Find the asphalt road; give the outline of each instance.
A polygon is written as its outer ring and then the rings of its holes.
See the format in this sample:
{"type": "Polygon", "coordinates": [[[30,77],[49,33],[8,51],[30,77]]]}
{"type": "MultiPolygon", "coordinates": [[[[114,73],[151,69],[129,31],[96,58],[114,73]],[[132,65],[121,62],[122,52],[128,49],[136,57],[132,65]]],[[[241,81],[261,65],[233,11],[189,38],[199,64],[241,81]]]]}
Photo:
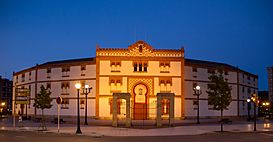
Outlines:
{"type": "Polygon", "coordinates": [[[273,142],[273,132],[269,132],[267,133],[263,132],[255,133],[232,133],[228,132],[220,133],[215,133],[199,135],[187,136],[167,136],[145,137],[104,137],[97,138],[89,136],[74,135],[62,134],[49,133],[41,132],[33,132],[11,131],[0,131],[0,142],[169,142],[167,141],[176,142],[215,142],[219,141],[224,142],[255,142],[259,141],[264,142],[273,142]]]}

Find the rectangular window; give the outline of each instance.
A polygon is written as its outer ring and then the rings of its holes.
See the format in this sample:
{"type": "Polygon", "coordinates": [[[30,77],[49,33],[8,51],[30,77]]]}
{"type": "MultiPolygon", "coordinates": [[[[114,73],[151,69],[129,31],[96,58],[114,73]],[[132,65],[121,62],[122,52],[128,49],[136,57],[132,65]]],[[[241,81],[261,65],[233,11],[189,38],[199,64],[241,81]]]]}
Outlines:
{"type": "Polygon", "coordinates": [[[160,73],[169,73],[170,63],[171,62],[160,62],[159,66],[160,64],[160,73]]]}
{"type": "Polygon", "coordinates": [[[251,93],[251,89],[249,87],[248,89],[248,93],[251,93]]]}
{"type": "Polygon", "coordinates": [[[137,63],[134,63],[134,72],[137,72],[137,63]]]}
{"type": "Polygon", "coordinates": [[[211,69],[208,69],[208,73],[213,74],[215,74],[215,70],[211,69]]]}
{"type": "Polygon", "coordinates": [[[112,77],[109,79],[110,91],[111,92],[120,92],[121,91],[122,79],[121,77],[112,77]]]}
{"type": "Polygon", "coordinates": [[[62,101],[61,105],[61,109],[69,109],[69,99],[65,98],[63,98],[62,101]]]}
{"type": "Polygon", "coordinates": [[[224,73],[225,75],[229,75],[228,71],[225,71],[224,73]]]}
{"type": "Polygon", "coordinates": [[[80,99],[80,109],[84,109],[85,105],[85,99],[80,99]]]}
{"type": "Polygon", "coordinates": [[[197,72],[197,68],[193,67],[192,70],[192,72],[197,72]]]}
{"type": "Polygon", "coordinates": [[[160,92],[171,92],[172,84],[172,78],[160,78],[160,83],[159,81],[160,88],[160,92]]]}
{"type": "Polygon", "coordinates": [[[193,110],[197,110],[198,101],[197,100],[193,100],[193,110]]]}
{"type": "Polygon", "coordinates": [[[86,66],[85,65],[81,65],[81,71],[85,71],[86,70],[86,66]]]}
{"type": "Polygon", "coordinates": [[[47,68],[47,73],[51,73],[51,68],[47,68]]]}
{"type": "Polygon", "coordinates": [[[46,70],[47,74],[47,78],[50,78],[51,70],[51,68],[47,68],[47,72],[46,70]]]}
{"type": "Polygon", "coordinates": [[[22,74],[22,82],[26,81],[25,80],[25,74],[22,74]]]}
{"type": "Polygon", "coordinates": [[[242,87],[242,91],[244,94],[245,89],[243,85],[242,87]]]}
{"type": "Polygon", "coordinates": [[[146,63],[144,63],[144,72],[148,72],[147,71],[148,64],[146,63]]]}
{"type": "Polygon", "coordinates": [[[31,70],[29,73],[29,80],[31,80],[31,70]]]}
{"type": "Polygon", "coordinates": [[[64,89],[65,88],[69,88],[69,82],[62,82],[61,88],[64,89]]]}
{"type": "Polygon", "coordinates": [[[147,62],[135,62],[133,63],[134,71],[135,72],[147,72],[148,64],[147,62]]]}
{"type": "Polygon", "coordinates": [[[68,67],[62,67],[62,72],[69,72],[70,70],[70,68],[68,67]]]}
{"type": "Polygon", "coordinates": [[[62,77],[69,77],[70,67],[62,67],[62,77]]]}
{"type": "Polygon", "coordinates": [[[166,87],[165,82],[166,81],[162,80],[160,82],[160,92],[166,92],[166,87]]]}
{"type": "Polygon", "coordinates": [[[85,76],[86,69],[86,65],[81,65],[80,70],[81,68],[81,76],[85,76]]]}
{"type": "Polygon", "coordinates": [[[120,62],[114,61],[116,62],[112,62],[110,63],[111,71],[112,72],[120,72],[121,62],[120,62]]]}
{"type": "Polygon", "coordinates": [[[142,63],[139,63],[139,70],[141,73],[142,69],[142,63]]]}
{"type": "Polygon", "coordinates": [[[61,85],[62,92],[61,95],[69,95],[69,94],[68,91],[69,93],[70,83],[68,82],[62,82],[61,85]]]}
{"type": "Polygon", "coordinates": [[[47,89],[51,89],[51,83],[47,83],[46,88],[47,89]]]}

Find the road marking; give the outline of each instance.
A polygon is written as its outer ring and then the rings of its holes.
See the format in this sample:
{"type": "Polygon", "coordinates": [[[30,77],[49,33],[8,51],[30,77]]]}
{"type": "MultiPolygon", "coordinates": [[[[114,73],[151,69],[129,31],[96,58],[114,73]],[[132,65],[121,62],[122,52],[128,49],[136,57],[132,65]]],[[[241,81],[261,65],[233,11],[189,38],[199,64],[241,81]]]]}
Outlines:
{"type": "Polygon", "coordinates": [[[18,135],[20,136],[14,136],[17,138],[26,138],[26,136],[22,136],[18,135]]]}
{"type": "Polygon", "coordinates": [[[265,133],[260,133],[260,134],[273,137],[273,134],[265,133]]]}

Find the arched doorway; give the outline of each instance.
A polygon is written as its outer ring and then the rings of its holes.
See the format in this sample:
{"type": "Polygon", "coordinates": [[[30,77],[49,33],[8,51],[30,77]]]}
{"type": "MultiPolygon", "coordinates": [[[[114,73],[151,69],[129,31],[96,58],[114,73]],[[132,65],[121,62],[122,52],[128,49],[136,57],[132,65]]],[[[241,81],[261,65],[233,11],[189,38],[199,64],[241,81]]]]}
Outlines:
{"type": "Polygon", "coordinates": [[[147,86],[141,83],[136,85],[135,86],[133,90],[134,94],[134,119],[137,120],[146,120],[147,118],[147,97],[148,91],[147,86]]]}

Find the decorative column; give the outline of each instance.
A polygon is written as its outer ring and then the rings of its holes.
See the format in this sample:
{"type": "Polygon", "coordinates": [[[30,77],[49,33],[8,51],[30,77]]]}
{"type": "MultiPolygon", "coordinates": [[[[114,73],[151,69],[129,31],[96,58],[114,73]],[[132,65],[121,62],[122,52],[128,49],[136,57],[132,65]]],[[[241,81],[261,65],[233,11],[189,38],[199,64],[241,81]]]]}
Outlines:
{"type": "Polygon", "coordinates": [[[157,118],[156,119],[157,127],[161,127],[162,125],[161,114],[162,116],[161,112],[162,114],[161,110],[162,112],[162,98],[160,94],[158,92],[157,97],[157,118]]]}
{"type": "Polygon", "coordinates": [[[174,94],[168,94],[171,96],[169,97],[170,103],[170,107],[169,110],[170,108],[169,115],[169,126],[173,126],[174,120],[174,94]]]}
{"type": "Polygon", "coordinates": [[[131,127],[131,123],[130,110],[130,94],[128,93],[126,97],[126,127],[131,127]]]}
{"type": "Polygon", "coordinates": [[[112,107],[113,107],[112,114],[112,125],[113,127],[117,127],[117,95],[115,94],[113,94],[112,107]]]}

